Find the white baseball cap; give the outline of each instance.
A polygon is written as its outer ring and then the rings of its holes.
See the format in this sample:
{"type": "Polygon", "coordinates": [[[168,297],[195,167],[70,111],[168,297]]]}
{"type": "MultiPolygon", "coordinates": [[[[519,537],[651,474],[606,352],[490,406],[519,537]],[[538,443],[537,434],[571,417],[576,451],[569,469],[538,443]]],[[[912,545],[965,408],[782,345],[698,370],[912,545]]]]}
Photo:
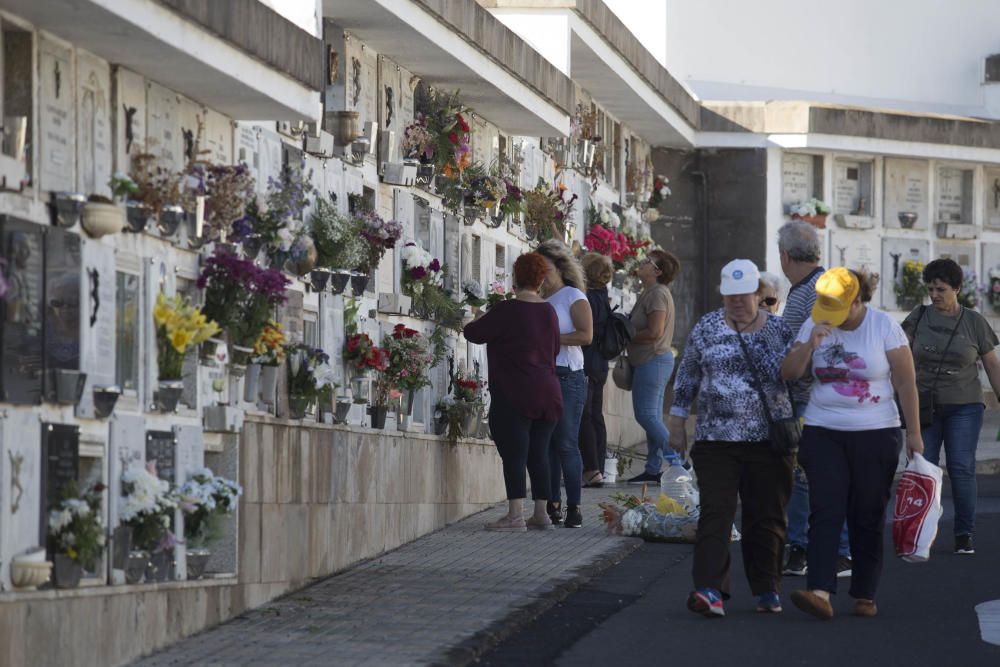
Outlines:
{"type": "Polygon", "coordinates": [[[756,293],[759,287],[760,275],[758,268],[752,261],[745,259],[734,259],[724,266],[721,272],[720,294],[725,295],[739,295],[756,293]]]}

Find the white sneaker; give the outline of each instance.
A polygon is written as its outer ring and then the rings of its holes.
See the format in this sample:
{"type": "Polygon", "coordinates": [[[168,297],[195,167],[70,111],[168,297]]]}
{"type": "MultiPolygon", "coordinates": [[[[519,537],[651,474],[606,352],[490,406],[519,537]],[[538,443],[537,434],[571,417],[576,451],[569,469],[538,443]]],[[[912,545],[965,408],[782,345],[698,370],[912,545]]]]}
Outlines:
{"type": "Polygon", "coordinates": [[[527,528],[524,519],[520,517],[512,518],[507,515],[494,522],[488,523],[484,526],[487,531],[498,532],[526,532],[527,528]]]}

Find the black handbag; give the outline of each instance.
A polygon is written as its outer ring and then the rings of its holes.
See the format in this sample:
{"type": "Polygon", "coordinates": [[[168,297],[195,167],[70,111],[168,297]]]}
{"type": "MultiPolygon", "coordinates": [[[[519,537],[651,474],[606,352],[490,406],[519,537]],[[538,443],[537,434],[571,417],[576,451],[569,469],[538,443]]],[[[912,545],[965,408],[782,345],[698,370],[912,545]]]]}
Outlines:
{"type": "MultiPolygon", "coordinates": [[[[964,316],[965,308],[963,307],[958,321],[952,331],[937,364],[931,389],[918,392],[919,422],[921,428],[928,428],[933,424],[936,406],[935,395],[936,386],[941,372],[941,365],[950,347],[964,316]]],[[[918,328],[928,306],[922,306],[913,330],[913,337],[910,344],[911,354],[915,342],[918,328]]],[[[897,395],[896,402],[902,428],[906,428],[904,416],[897,395]]]]}
{"type": "MultiPolygon", "coordinates": [[[[797,451],[802,432],[801,423],[797,417],[774,419],[769,408],[759,375],[742,335],[737,331],[737,337],[751,373],[752,382],[760,398],[769,426],[769,439],[771,451],[780,456],[794,455],[797,451]]],[[[790,406],[792,403],[791,394],[787,383],[783,383],[788,394],[790,406]]]]}

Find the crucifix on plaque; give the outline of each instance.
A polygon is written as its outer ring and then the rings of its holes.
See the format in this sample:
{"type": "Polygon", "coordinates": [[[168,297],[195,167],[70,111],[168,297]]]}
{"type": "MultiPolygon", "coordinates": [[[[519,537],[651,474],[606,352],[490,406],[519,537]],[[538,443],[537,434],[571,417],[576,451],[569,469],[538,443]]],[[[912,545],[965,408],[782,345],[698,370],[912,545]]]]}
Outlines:
{"type": "Polygon", "coordinates": [[[993,194],[994,204],[994,209],[1000,209],[1000,179],[995,179],[992,190],[993,194]]]}
{"type": "Polygon", "coordinates": [[[899,266],[899,261],[903,253],[890,253],[890,257],[892,258],[893,262],[893,279],[898,278],[899,266]]]}
{"type": "Polygon", "coordinates": [[[846,262],[846,254],[847,246],[835,246],[838,251],[839,255],[839,265],[844,266],[846,262]]]}

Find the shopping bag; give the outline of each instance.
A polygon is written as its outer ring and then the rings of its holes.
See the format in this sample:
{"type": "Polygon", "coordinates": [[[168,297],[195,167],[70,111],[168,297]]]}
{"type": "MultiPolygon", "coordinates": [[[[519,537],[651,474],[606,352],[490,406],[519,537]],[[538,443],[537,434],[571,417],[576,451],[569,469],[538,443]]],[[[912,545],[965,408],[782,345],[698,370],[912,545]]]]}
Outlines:
{"type": "Polygon", "coordinates": [[[893,523],[893,540],[897,556],[908,562],[921,562],[929,560],[931,547],[937,535],[938,523],[942,513],[941,497],[942,469],[928,462],[921,454],[915,453],[907,465],[897,487],[893,523]]]}

